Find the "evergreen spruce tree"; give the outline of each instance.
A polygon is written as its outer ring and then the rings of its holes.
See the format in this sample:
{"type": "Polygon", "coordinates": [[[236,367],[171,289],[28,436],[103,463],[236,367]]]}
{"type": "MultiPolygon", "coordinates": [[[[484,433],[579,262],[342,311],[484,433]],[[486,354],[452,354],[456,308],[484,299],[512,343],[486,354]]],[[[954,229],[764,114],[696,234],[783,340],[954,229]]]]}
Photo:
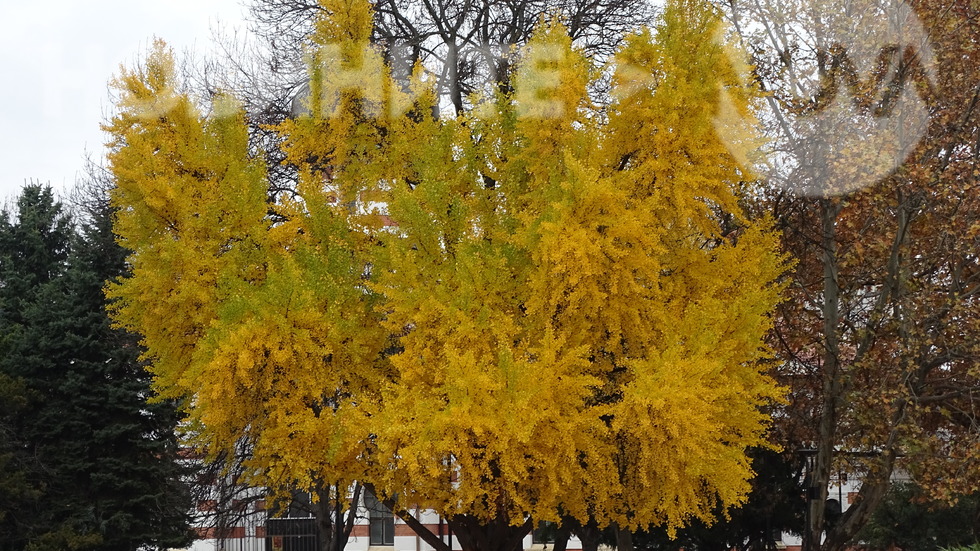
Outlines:
{"type": "Polygon", "coordinates": [[[48,527],[46,493],[49,489],[46,479],[47,465],[38,454],[32,435],[39,420],[36,416],[43,401],[44,373],[38,371],[23,352],[31,349],[33,334],[25,317],[26,311],[50,285],[65,274],[72,229],[70,219],[54,199],[50,189],[34,184],[24,188],[16,203],[15,213],[5,209],[0,214],[0,352],[0,374],[5,390],[0,398],[5,406],[3,417],[4,433],[1,455],[5,466],[10,468],[9,490],[3,492],[19,499],[2,503],[3,513],[0,517],[0,549],[20,550],[26,547],[34,536],[48,527]]]}
{"type": "Polygon", "coordinates": [[[108,551],[181,546],[189,540],[187,492],[182,489],[174,430],[177,414],[168,403],[147,403],[149,379],[138,359],[138,344],[132,336],[112,328],[106,315],[102,288],[106,280],[121,275],[124,257],[111,235],[111,213],[104,202],[94,201],[77,233],[49,189],[28,185],[18,204],[17,222],[2,225],[2,291],[4,302],[4,334],[10,335],[7,354],[0,362],[0,372],[23,379],[29,403],[18,418],[17,429],[24,444],[21,452],[37,460],[31,479],[43,492],[26,521],[0,549],[27,550],[96,549],[108,551]]]}

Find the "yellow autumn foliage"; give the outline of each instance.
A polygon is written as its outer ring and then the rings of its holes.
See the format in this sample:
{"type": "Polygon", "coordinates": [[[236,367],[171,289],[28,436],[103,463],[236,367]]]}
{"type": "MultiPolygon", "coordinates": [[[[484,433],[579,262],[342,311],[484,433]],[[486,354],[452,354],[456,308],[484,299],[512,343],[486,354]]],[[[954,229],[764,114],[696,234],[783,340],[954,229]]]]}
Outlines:
{"type": "Polygon", "coordinates": [[[131,251],[132,276],[110,289],[117,322],[141,333],[160,393],[184,399],[207,444],[219,448],[246,437],[254,444],[253,468],[268,479],[303,485],[361,479],[408,505],[482,518],[558,520],[561,514],[634,528],[659,523],[673,528],[744,500],[752,473],[745,449],[763,444],[767,420],[760,409],[780,393],[762,370],[770,312],[779,299],[784,260],[768,220],[749,220],[739,206],[740,185],[752,177],[717,133],[719,114],[738,114],[724,126],[751,144],[750,92],[740,83],[722,47],[714,40],[719,22],[703,4],[690,0],[670,2],[659,28],[632,36],[617,59],[612,104],[599,109],[591,100],[588,87],[600,74],[557,23],[544,23],[520,56],[511,93],[482,98],[477,108],[455,119],[432,119],[433,93],[420,69],[409,82],[395,82],[369,45],[371,8],[364,0],[330,0],[317,31],[307,112],[280,126],[285,152],[300,174],[295,198],[268,203],[262,158],[249,151],[244,116],[205,116],[174,89],[172,59],[161,46],[141,69],[120,76],[120,113],[106,127],[113,137],[110,160],[116,179],[117,233],[131,251]],[[149,104],[168,108],[147,116],[149,104]]]}

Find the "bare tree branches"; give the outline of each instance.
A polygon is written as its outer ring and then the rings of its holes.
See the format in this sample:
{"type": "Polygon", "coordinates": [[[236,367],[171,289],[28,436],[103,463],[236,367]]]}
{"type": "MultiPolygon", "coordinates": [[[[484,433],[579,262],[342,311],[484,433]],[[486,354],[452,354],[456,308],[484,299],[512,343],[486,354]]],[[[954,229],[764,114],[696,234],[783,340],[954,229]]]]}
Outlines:
{"type": "MultiPolygon", "coordinates": [[[[384,50],[396,76],[406,76],[416,62],[422,62],[432,74],[438,75],[438,90],[452,111],[458,114],[469,108],[468,96],[476,92],[489,91],[495,86],[506,90],[515,47],[527,41],[536,26],[543,18],[557,17],[566,25],[575,42],[589,54],[601,59],[612,55],[625,33],[650,22],[653,8],[643,0],[378,0],[375,4],[374,42],[384,50]]],[[[251,5],[257,33],[286,65],[294,67],[300,64],[316,19],[324,9],[317,3],[306,0],[255,0],[251,5]]]]}

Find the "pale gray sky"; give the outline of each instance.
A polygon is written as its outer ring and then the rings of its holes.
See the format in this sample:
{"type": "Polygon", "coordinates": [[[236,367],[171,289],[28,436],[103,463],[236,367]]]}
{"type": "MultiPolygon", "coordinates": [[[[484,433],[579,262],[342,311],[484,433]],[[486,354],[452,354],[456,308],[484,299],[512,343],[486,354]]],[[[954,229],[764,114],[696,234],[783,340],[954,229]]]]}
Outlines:
{"type": "Polygon", "coordinates": [[[245,9],[239,0],[51,0],[44,2],[16,0],[0,0],[0,140],[0,205],[17,193],[27,180],[48,182],[57,189],[68,189],[73,185],[87,150],[95,157],[100,155],[104,140],[99,124],[109,109],[108,81],[118,70],[121,63],[129,66],[142,57],[154,35],[163,38],[178,52],[188,49],[206,51],[210,48],[213,27],[244,27],[245,9]]]}

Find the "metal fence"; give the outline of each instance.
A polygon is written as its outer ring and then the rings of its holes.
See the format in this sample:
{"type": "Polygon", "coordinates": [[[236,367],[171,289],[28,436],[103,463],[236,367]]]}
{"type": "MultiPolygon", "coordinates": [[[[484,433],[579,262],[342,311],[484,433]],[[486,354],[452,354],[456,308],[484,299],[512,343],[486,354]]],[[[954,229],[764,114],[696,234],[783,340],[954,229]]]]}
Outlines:
{"type": "Polygon", "coordinates": [[[266,551],[318,551],[318,534],[315,518],[268,518],[266,526],[266,551]]]}

